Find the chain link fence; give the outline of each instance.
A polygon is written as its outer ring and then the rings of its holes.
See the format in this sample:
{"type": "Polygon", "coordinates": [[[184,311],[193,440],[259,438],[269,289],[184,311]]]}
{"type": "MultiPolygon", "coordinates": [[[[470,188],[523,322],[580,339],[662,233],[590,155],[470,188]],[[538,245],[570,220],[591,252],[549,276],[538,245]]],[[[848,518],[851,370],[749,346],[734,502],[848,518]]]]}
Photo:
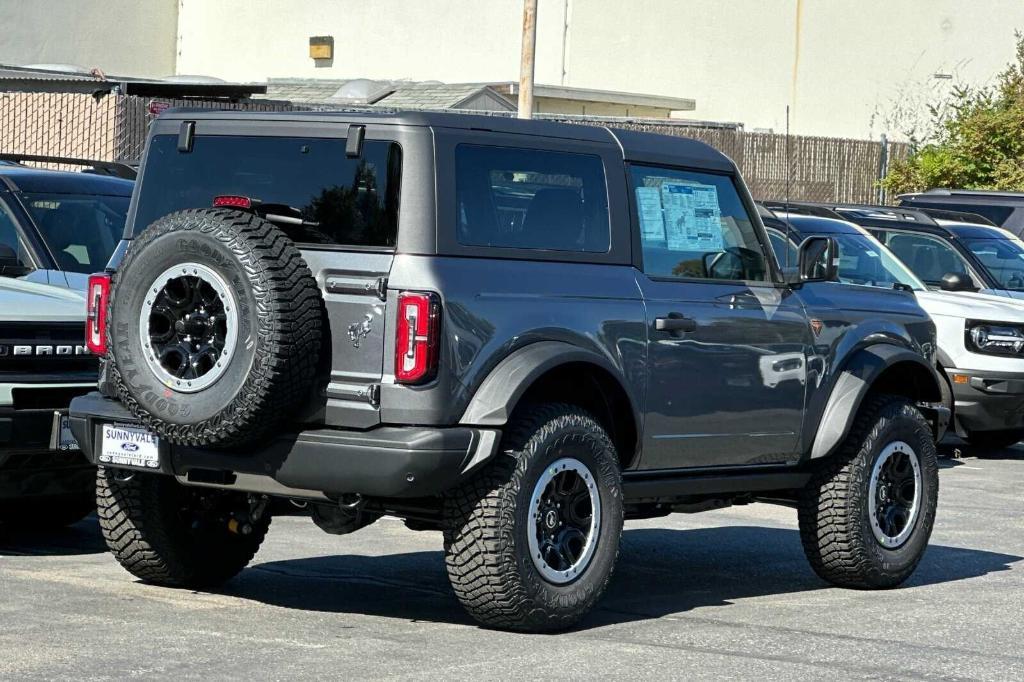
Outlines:
{"type": "MultiPolygon", "coordinates": [[[[747,132],[734,125],[698,124],[680,121],[557,115],[542,115],[538,117],[577,124],[608,126],[699,139],[722,151],[737,163],[755,198],[830,202],[875,203],[886,199],[877,185],[891,160],[906,157],[910,148],[907,144],[824,137],[790,136],[772,133],[747,132]]],[[[169,107],[271,111],[308,110],[312,107],[265,100],[234,102],[191,99],[162,99],[157,101],[142,97],[114,95],[98,98],[85,94],[59,93],[0,93],[0,152],[84,158],[96,160],[134,162],[141,158],[149,122],[162,110],[169,107]]]]}

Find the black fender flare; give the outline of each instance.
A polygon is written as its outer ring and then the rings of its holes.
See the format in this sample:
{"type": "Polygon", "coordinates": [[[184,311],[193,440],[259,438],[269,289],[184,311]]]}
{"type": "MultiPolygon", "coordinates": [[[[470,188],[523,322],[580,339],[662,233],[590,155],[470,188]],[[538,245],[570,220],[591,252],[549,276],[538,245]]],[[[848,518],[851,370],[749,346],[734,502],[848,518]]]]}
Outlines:
{"type": "Polygon", "coordinates": [[[459,423],[464,425],[485,426],[502,426],[506,424],[519,400],[536,380],[550,370],[564,364],[579,362],[591,364],[600,367],[617,380],[629,399],[635,422],[638,426],[642,423],[633,397],[623,384],[619,370],[606,358],[595,352],[562,341],[540,341],[515,350],[499,362],[483,381],[467,407],[459,423]]]}
{"type": "Polygon", "coordinates": [[[940,378],[935,367],[918,353],[908,348],[886,343],[878,343],[861,349],[854,353],[837,377],[820,420],[810,453],[810,459],[817,459],[831,454],[847,435],[864,398],[875,382],[886,370],[900,363],[909,362],[916,364],[931,377],[933,402],[939,402],[941,398],[940,378]]]}

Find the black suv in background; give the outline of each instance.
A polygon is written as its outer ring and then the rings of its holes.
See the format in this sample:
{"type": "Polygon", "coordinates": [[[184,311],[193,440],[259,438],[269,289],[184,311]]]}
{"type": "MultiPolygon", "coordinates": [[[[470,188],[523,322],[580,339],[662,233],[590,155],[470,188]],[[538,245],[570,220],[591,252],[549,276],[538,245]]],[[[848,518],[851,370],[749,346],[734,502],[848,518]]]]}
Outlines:
{"type": "Polygon", "coordinates": [[[84,291],[89,274],[102,270],[110,258],[123,230],[133,186],[134,170],[121,164],[54,157],[0,154],[0,275],[15,276],[41,283],[84,291]],[[18,161],[31,161],[85,166],[84,172],[57,171],[27,166],[18,161]]]}
{"type": "Polygon", "coordinates": [[[981,215],[993,224],[1005,228],[1018,237],[1024,233],[1024,193],[999,191],[947,189],[931,189],[924,192],[898,195],[900,206],[911,208],[921,208],[957,211],[981,215]]]}
{"type": "Polygon", "coordinates": [[[935,517],[938,487],[935,441],[948,422],[934,365],[935,327],[909,291],[848,286],[836,280],[836,242],[825,236],[803,242],[794,275],[783,278],[755,206],[731,160],[694,140],[591,127],[453,114],[247,113],[179,111],[154,121],[124,240],[106,274],[90,280],[90,346],[104,356],[99,392],[72,401],[72,429],[98,471],[99,517],[108,544],[125,569],[149,583],[193,587],[218,585],[253,559],[280,500],[299,500],[325,532],[351,533],[389,513],[413,529],[442,529],[449,577],[458,598],[473,617],[492,626],[532,631],[567,627],[594,606],[611,578],[624,521],[760,500],[796,507],[807,558],[819,575],[837,585],[860,588],[896,587],[912,573],[925,550],[935,517]]]}

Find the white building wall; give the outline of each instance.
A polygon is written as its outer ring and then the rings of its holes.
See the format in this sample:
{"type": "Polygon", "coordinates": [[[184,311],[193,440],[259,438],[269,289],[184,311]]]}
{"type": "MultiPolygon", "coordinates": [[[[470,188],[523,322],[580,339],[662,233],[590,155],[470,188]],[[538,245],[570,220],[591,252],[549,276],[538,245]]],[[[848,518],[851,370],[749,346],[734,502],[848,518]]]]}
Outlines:
{"type": "Polygon", "coordinates": [[[15,65],[46,63],[72,64],[89,68],[98,67],[108,74],[161,77],[175,74],[176,50],[177,0],[0,0],[0,63],[15,65]]]}
{"type": "MultiPolygon", "coordinates": [[[[927,120],[924,103],[957,81],[934,79],[935,73],[951,73],[964,83],[982,84],[1014,56],[1014,27],[1024,29],[1024,2],[1013,0],[736,0],[721,2],[687,0],[540,0],[536,78],[540,83],[694,98],[698,107],[688,117],[744,123],[749,128],[784,129],[786,105],[790,105],[794,133],[870,137],[886,132],[893,136],[909,126],[927,120]]],[[[232,80],[257,81],[270,77],[399,78],[461,82],[516,80],[518,76],[522,1],[514,0],[180,0],[177,73],[213,75],[232,80]],[[308,56],[309,36],[334,35],[335,57],[332,64],[317,66],[308,56]]],[[[96,6],[92,0],[0,1],[0,36],[12,33],[3,12],[27,4],[48,15],[58,14],[42,6],[96,6]]],[[[122,0],[104,3],[103,16],[113,17],[123,32],[130,7],[174,4],[155,0],[136,3],[122,0]]],[[[86,31],[74,31],[79,56],[101,43],[95,17],[86,31]]],[[[164,66],[148,61],[134,71],[159,72],[164,66]]],[[[51,54],[65,37],[48,37],[51,54]]],[[[4,59],[6,37],[0,40],[0,62],[4,59]]]]}

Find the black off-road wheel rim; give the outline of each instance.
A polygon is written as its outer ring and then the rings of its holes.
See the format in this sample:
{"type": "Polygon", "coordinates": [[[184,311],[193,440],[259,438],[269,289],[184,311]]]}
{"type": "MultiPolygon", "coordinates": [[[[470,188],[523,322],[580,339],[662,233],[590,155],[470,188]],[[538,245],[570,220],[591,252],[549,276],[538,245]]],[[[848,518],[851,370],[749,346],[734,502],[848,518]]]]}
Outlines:
{"type": "Polygon", "coordinates": [[[923,480],[919,458],[915,450],[907,442],[895,441],[885,446],[873,465],[869,486],[869,498],[868,513],[873,534],[878,543],[887,549],[894,550],[906,543],[913,534],[921,511],[923,492],[923,480]]]}
{"type": "Polygon", "coordinates": [[[530,502],[527,529],[529,550],[534,567],[546,581],[558,585],[569,583],[581,576],[591,562],[596,552],[600,530],[601,502],[597,484],[590,469],[576,458],[560,458],[548,466],[535,484],[530,502]]]}
{"type": "Polygon", "coordinates": [[[183,263],[169,268],[159,275],[148,288],[139,317],[139,332],[147,365],[159,380],[167,386],[183,393],[194,393],[209,387],[222,377],[228,366],[237,344],[238,330],[238,305],[230,288],[220,275],[205,265],[194,263],[183,263]]]}

